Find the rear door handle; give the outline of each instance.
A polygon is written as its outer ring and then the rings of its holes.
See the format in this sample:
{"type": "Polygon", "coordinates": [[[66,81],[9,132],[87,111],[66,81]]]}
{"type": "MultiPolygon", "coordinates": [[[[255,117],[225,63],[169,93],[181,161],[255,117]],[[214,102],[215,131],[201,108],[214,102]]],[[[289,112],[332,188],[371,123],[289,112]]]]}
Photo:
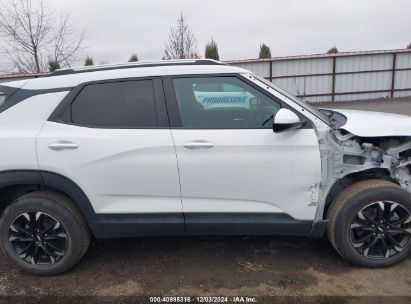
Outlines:
{"type": "Polygon", "coordinates": [[[48,147],[49,149],[58,151],[61,150],[73,150],[78,148],[79,147],[76,143],[69,141],[60,141],[49,144],[48,147]]]}
{"type": "Polygon", "coordinates": [[[215,145],[212,143],[207,141],[201,140],[192,140],[194,141],[189,141],[183,144],[183,147],[187,149],[209,149],[214,147],[215,145]]]}

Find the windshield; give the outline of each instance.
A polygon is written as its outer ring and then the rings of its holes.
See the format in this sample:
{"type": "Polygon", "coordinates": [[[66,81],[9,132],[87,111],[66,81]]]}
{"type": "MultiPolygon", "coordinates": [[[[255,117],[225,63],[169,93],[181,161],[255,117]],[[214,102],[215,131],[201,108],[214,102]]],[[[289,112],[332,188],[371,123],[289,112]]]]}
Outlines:
{"type": "Polygon", "coordinates": [[[316,116],[322,120],[327,123],[329,123],[329,121],[328,117],[323,114],[318,110],[307,103],[296,97],[284,90],[278,87],[271,82],[262,77],[255,75],[253,75],[257,80],[267,85],[278,92],[291,100],[299,105],[312,114],[316,116]]]}

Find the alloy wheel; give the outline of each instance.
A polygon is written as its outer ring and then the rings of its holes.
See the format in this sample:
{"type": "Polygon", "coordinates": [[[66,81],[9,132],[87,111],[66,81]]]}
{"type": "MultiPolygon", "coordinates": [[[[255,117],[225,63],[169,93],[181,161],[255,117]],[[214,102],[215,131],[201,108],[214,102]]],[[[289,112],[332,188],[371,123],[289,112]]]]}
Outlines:
{"type": "Polygon", "coordinates": [[[42,212],[25,212],[15,218],[9,229],[9,240],[16,254],[23,260],[34,265],[49,265],[54,264],[61,260],[65,255],[67,250],[67,234],[64,228],[58,220],[47,214],[42,212]]]}
{"type": "Polygon", "coordinates": [[[392,201],[380,201],[369,204],[358,212],[350,226],[351,241],[352,245],[356,250],[367,258],[376,259],[386,259],[394,256],[403,251],[409,245],[411,237],[411,216],[410,211],[400,204],[392,201]]]}

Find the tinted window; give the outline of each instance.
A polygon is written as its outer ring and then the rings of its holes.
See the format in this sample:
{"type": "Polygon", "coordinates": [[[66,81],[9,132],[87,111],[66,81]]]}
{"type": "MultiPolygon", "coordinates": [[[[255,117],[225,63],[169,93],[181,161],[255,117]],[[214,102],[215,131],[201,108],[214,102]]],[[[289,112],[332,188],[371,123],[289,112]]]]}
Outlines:
{"type": "Polygon", "coordinates": [[[235,77],[213,77],[199,78],[178,78],[173,80],[176,95],[183,127],[190,128],[272,128],[272,117],[281,107],[280,103],[273,99],[268,97],[241,80],[235,77]]]}
{"type": "Polygon", "coordinates": [[[89,85],[84,88],[72,104],[71,109],[71,116],[73,124],[98,127],[129,128],[144,128],[157,127],[157,123],[155,107],[155,102],[153,84],[152,80],[143,80],[139,81],[133,81],[109,83],[89,85]]]}

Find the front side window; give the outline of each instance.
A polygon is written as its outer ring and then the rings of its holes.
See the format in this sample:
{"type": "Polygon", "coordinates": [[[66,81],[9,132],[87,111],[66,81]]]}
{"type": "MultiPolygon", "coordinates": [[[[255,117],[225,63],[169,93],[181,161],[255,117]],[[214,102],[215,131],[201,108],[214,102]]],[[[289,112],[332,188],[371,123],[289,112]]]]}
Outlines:
{"type": "Polygon", "coordinates": [[[177,78],[173,80],[174,87],[179,108],[182,126],[186,128],[223,128],[227,129],[244,128],[272,128],[272,117],[281,107],[279,102],[265,95],[243,81],[235,77],[194,77],[192,78],[177,78]]]}
{"type": "Polygon", "coordinates": [[[95,127],[118,128],[150,128],[158,126],[155,107],[155,102],[153,82],[150,80],[140,80],[136,81],[129,81],[97,84],[93,84],[85,86],[73,102],[71,106],[71,118],[72,124],[95,127]]]}

